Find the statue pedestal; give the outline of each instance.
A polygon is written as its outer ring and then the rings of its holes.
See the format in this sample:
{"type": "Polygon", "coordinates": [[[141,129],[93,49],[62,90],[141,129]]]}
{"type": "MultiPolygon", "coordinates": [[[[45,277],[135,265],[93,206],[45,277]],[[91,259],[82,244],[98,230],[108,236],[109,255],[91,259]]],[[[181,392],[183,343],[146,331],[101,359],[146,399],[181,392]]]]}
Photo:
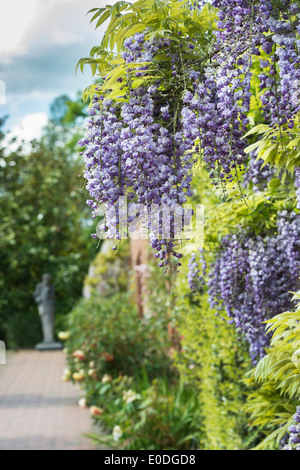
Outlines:
{"type": "Polygon", "coordinates": [[[36,350],[41,351],[48,351],[61,350],[63,349],[63,345],[61,343],[57,342],[44,342],[37,344],[35,347],[36,350]]]}

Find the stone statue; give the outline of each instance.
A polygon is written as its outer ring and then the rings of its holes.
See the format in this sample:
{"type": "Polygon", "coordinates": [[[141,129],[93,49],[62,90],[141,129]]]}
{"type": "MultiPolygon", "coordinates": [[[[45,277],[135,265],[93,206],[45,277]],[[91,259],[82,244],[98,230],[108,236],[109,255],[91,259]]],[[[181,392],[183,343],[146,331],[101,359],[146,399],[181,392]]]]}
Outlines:
{"type": "Polygon", "coordinates": [[[61,349],[62,345],[60,343],[56,343],[54,339],[54,324],[55,302],[55,293],[54,288],[51,283],[51,276],[48,274],[44,274],[42,278],[42,282],[37,285],[34,292],[33,296],[38,306],[39,315],[41,320],[43,335],[43,342],[36,346],[36,349],[61,349]]]}

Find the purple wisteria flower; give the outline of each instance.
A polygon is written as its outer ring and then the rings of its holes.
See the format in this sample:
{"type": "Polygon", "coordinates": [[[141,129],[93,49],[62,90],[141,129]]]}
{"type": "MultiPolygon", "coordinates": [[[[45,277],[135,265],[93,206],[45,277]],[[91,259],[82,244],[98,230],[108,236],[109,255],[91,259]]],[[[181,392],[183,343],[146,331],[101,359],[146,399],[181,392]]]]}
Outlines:
{"type": "Polygon", "coordinates": [[[288,439],[288,443],[284,446],[282,450],[300,450],[300,406],[298,406],[295,413],[292,418],[293,418],[293,423],[288,429],[289,435],[288,439]]]}
{"type": "Polygon", "coordinates": [[[264,236],[244,233],[227,235],[223,239],[216,260],[209,273],[208,290],[210,304],[213,309],[221,310],[225,308],[230,320],[236,327],[241,337],[248,344],[250,355],[254,364],[265,355],[265,349],[269,344],[269,339],[266,335],[264,321],[292,307],[292,297],[290,293],[296,289],[298,281],[300,266],[300,220],[296,213],[284,211],[278,215],[276,234],[264,236]]]}

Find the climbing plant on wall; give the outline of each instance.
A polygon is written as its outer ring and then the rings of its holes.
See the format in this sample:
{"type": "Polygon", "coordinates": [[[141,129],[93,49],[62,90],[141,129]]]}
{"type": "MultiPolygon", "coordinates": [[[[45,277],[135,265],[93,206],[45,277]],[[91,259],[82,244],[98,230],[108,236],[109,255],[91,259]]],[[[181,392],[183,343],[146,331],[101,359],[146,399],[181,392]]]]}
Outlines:
{"type": "Polygon", "coordinates": [[[208,2],[161,0],[140,0],[133,3],[123,1],[91,11],[91,21],[98,28],[105,23],[106,27],[100,46],[92,48],[90,56],[79,60],[78,67],[82,70],[88,64],[96,81],[85,90],[84,99],[90,102],[86,133],[82,141],[86,185],[91,197],[88,201],[95,217],[104,208],[106,217],[100,228],[105,237],[120,240],[123,235],[123,224],[128,225],[145,209],[151,245],[162,269],[180,269],[182,258],[190,255],[188,278],[192,296],[206,296],[212,308],[227,318],[247,347],[254,365],[265,356],[272,336],[265,331],[265,321],[293,307],[294,303],[291,292],[298,289],[300,253],[299,240],[300,135],[299,128],[300,94],[300,2],[287,0],[215,0],[208,2]],[[210,181],[212,194],[205,224],[205,245],[197,248],[193,243],[181,244],[177,236],[190,221],[184,206],[186,202],[204,202],[205,196],[195,183],[199,174],[204,175],[205,185],[210,181]],[[162,226],[150,215],[153,204],[168,207],[167,220],[172,228],[168,237],[164,237],[162,226]],[[125,217],[119,199],[127,196],[131,210],[125,217]]]}

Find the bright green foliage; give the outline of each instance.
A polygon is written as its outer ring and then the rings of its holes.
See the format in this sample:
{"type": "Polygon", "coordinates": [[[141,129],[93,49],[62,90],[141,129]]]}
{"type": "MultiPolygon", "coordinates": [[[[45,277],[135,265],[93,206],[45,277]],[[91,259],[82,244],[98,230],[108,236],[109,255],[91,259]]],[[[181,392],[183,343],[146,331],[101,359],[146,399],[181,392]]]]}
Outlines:
{"type": "MultiPolygon", "coordinates": [[[[260,385],[256,391],[250,395],[247,408],[251,413],[252,425],[260,427],[268,435],[257,447],[256,449],[278,448],[281,439],[285,436],[292,416],[295,411],[300,399],[300,302],[295,312],[286,312],[276,316],[267,322],[267,331],[273,334],[269,350],[266,356],[259,362],[248,381],[251,386],[255,383],[260,385]]],[[[294,295],[294,300],[300,300],[300,292],[294,295]]]]}
{"type": "Polygon", "coordinates": [[[287,178],[285,182],[281,182],[279,178],[274,177],[268,184],[265,191],[255,192],[249,190],[245,192],[247,204],[244,199],[238,198],[237,189],[228,192],[229,196],[229,200],[224,202],[220,201],[209,211],[205,211],[207,215],[205,223],[205,245],[208,250],[213,249],[218,249],[218,244],[222,236],[229,233],[240,231],[242,227],[254,233],[263,235],[275,229],[277,216],[278,212],[285,210],[292,210],[296,209],[295,191],[293,183],[287,178]]]}
{"type": "Polygon", "coordinates": [[[249,445],[248,441],[250,438],[247,419],[243,410],[243,405],[245,401],[245,388],[242,382],[243,376],[250,366],[247,354],[242,345],[238,343],[234,326],[228,324],[226,320],[216,317],[214,312],[210,309],[206,297],[193,298],[189,291],[186,281],[178,280],[176,291],[178,296],[175,313],[178,320],[178,330],[182,338],[182,353],[178,353],[176,365],[179,369],[182,380],[193,386],[200,403],[202,418],[203,445],[206,450],[231,450],[244,449],[249,445]]]}
{"type": "Polygon", "coordinates": [[[99,47],[93,47],[90,53],[90,57],[80,59],[77,66],[83,71],[85,64],[90,65],[93,76],[97,73],[102,77],[106,76],[104,85],[95,84],[88,87],[83,94],[84,99],[89,100],[96,94],[105,94],[107,98],[122,101],[126,100],[128,92],[131,88],[136,88],[147,82],[155,81],[163,76],[165,82],[162,86],[167,88],[167,83],[171,76],[170,65],[171,58],[164,54],[157,55],[153,63],[136,63],[126,64],[120,54],[126,39],[137,33],[145,33],[146,39],[154,39],[155,37],[166,36],[178,44],[182,61],[187,71],[190,63],[197,63],[200,67],[205,65],[209,59],[212,48],[213,37],[211,33],[215,26],[216,15],[213,8],[208,4],[202,11],[196,9],[191,13],[188,0],[179,2],[174,0],[143,0],[132,3],[121,1],[112,6],[108,5],[99,9],[95,8],[89,13],[94,13],[91,22],[96,21],[96,29],[102,25],[105,21],[110,20],[99,47]],[[182,39],[187,37],[197,39],[195,50],[191,51],[187,46],[186,39],[182,39]],[[142,77],[135,78],[136,69],[144,66],[148,66],[142,77]]]}
{"type": "Polygon", "coordinates": [[[276,166],[279,171],[282,170],[292,175],[295,167],[300,165],[300,127],[299,118],[296,118],[293,129],[281,126],[269,126],[265,124],[259,124],[249,131],[244,138],[255,135],[260,138],[254,143],[247,147],[246,152],[257,151],[257,157],[263,159],[265,164],[276,166]]]}
{"type": "Polygon", "coordinates": [[[105,253],[101,250],[90,265],[90,274],[85,278],[84,283],[85,288],[89,290],[98,292],[101,296],[108,295],[114,292],[126,291],[128,288],[128,271],[130,264],[129,245],[127,241],[123,240],[120,244],[117,252],[113,251],[111,245],[109,245],[105,253]]]}
{"type": "MultiPolygon", "coordinates": [[[[270,434],[266,448],[279,448],[275,441],[277,437],[281,439],[286,432],[287,422],[295,411],[296,398],[286,397],[277,388],[278,383],[271,380],[272,375],[277,376],[276,369],[278,350],[274,348],[273,364],[275,368],[271,369],[269,377],[258,390],[254,379],[247,381],[247,388],[244,381],[252,367],[246,351],[237,340],[235,328],[229,325],[220,319],[222,311],[217,318],[209,307],[206,295],[195,297],[190,293],[186,280],[187,270],[187,260],[185,260],[178,278],[175,293],[177,297],[175,309],[179,332],[182,336],[183,356],[179,355],[176,364],[179,369],[181,376],[197,386],[203,418],[202,425],[203,441],[207,449],[247,449],[255,447],[266,434],[270,434]],[[253,413],[250,420],[249,410],[253,413]]],[[[283,210],[294,210],[296,204],[293,184],[288,178],[282,183],[279,178],[274,177],[263,192],[253,192],[250,187],[244,190],[247,202],[237,197],[239,189],[236,184],[228,189],[228,200],[224,202],[220,199],[220,192],[208,188],[206,174],[201,171],[194,179],[195,190],[194,203],[205,202],[205,228],[204,245],[208,266],[218,251],[221,237],[229,233],[248,230],[263,236],[276,230],[277,213],[283,210]]],[[[290,357],[285,358],[282,364],[285,372],[285,386],[298,387],[299,375],[295,377],[295,367],[290,357]]],[[[283,314],[286,322],[279,332],[291,326],[291,321],[297,325],[298,317],[292,314],[283,314]]],[[[271,360],[267,355],[256,371],[262,371],[262,367],[271,360]]],[[[284,340],[296,332],[284,333],[284,340]]],[[[196,248],[192,245],[186,247],[186,252],[196,248]]],[[[279,344],[284,348],[286,343],[281,340],[279,344]]],[[[274,318],[275,326],[281,316],[274,318]]]]}

